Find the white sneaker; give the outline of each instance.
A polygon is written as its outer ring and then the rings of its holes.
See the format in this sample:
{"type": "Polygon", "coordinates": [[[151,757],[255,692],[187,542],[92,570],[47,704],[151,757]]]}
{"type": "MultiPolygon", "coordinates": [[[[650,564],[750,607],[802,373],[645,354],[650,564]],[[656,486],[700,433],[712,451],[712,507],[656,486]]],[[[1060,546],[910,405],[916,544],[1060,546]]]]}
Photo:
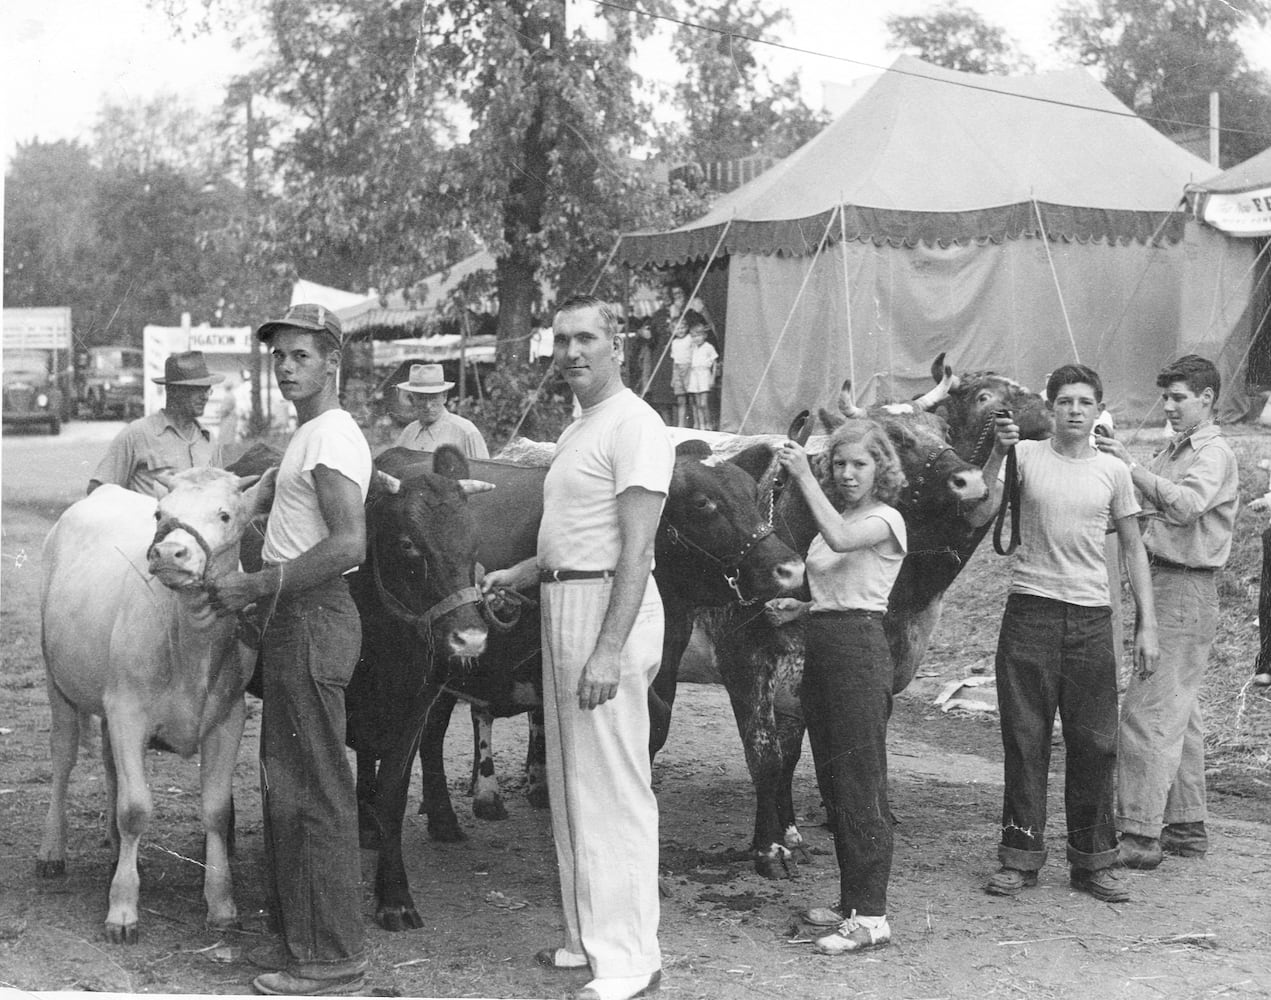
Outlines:
{"type": "Polygon", "coordinates": [[[858,915],[853,910],[851,915],[841,923],[835,932],[817,939],[815,945],[818,951],[830,955],[838,955],[887,945],[891,939],[890,927],[885,915],[872,917],[858,915]]]}

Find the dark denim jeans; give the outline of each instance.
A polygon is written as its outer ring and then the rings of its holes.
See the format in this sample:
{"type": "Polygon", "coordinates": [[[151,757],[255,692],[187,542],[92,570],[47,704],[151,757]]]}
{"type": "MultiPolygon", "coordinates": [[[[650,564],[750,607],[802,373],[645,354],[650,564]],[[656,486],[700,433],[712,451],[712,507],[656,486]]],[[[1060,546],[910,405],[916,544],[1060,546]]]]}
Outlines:
{"type": "Polygon", "coordinates": [[[840,902],[844,915],[853,910],[865,916],[881,916],[887,913],[887,889],[893,857],[893,823],[888,801],[886,735],[892,704],[893,667],[880,612],[812,613],[806,634],[802,705],[822,795],[832,796],[825,804],[834,821],[836,855],[840,870],[840,902]]]}
{"type": "Polygon", "coordinates": [[[1086,607],[1029,595],[1012,594],[1007,599],[996,656],[996,678],[1005,761],[1005,785],[999,858],[1003,865],[1023,871],[1037,871],[1047,859],[1044,838],[1052,734],[1056,710],[1060,715],[1066,751],[1065,802],[1068,826],[1067,857],[1074,868],[1097,870],[1113,866],[1119,856],[1112,808],[1118,725],[1116,665],[1109,607],[1086,607]]]}
{"type": "Polygon", "coordinates": [[[280,601],[263,634],[263,699],[260,761],[266,854],[272,914],[276,917],[293,974],[316,979],[340,979],[363,971],[366,963],[354,777],[345,755],[345,689],[360,654],[361,620],[342,577],[280,601]]]}

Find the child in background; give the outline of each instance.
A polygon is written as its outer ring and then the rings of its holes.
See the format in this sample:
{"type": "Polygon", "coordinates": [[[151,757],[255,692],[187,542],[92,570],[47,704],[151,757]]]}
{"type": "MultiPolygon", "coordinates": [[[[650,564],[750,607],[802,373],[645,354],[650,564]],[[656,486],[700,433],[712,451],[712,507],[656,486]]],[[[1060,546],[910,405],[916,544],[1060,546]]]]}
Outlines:
{"type": "Polygon", "coordinates": [[[719,356],[714,346],[707,339],[708,329],[705,323],[698,321],[690,327],[689,334],[692,344],[687,390],[693,400],[694,426],[700,430],[712,430],[709,409],[709,394],[714,385],[716,365],[719,356]]]}
{"type": "Polygon", "coordinates": [[[673,325],[669,351],[672,364],[671,385],[675,398],[675,412],[676,426],[683,428],[688,426],[688,384],[694,343],[689,335],[689,329],[702,322],[700,315],[693,313],[687,313],[673,325]]]}

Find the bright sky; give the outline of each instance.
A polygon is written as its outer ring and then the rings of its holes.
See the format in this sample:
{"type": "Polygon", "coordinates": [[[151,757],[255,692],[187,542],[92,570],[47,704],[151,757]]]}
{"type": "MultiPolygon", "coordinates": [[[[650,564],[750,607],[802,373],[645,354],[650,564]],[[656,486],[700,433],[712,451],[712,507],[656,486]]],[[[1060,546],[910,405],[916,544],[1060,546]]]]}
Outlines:
{"type": "MultiPolygon", "coordinates": [[[[218,105],[226,79],[248,65],[246,57],[234,51],[225,36],[188,41],[174,38],[166,17],[140,0],[4,0],[0,15],[0,64],[4,107],[3,148],[6,160],[17,140],[87,138],[103,97],[124,100],[172,91],[203,109],[218,105]]],[[[884,45],[883,17],[889,13],[913,14],[928,9],[934,0],[783,0],[794,21],[785,43],[840,59],[774,51],[772,66],[779,77],[800,68],[807,102],[820,107],[822,81],[847,82],[893,60],[884,45]]],[[[960,0],[1010,33],[1041,70],[1059,68],[1049,36],[1058,0],[960,0]]],[[[1271,31],[1250,38],[1246,50],[1254,64],[1271,69],[1271,31]]],[[[674,71],[673,67],[647,68],[653,75],[674,71]]]]}

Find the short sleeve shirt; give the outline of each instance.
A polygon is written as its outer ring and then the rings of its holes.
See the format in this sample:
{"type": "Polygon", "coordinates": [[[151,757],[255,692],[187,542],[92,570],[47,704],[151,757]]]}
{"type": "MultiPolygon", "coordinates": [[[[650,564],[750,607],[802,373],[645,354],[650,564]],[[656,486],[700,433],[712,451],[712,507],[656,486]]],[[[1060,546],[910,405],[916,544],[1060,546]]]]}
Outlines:
{"type": "Polygon", "coordinates": [[[160,497],[168,491],[157,480],[157,472],[165,469],[176,472],[198,467],[219,466],[222,460],[219,443],[213,442],[211,433],[198,424],[191,435],[183,435],[164,411],[160,411],[131,422],[113,439],[90,479],[102,484],[112,483],[152,497],[160,497]]]}
{"type": "Polygon", "coordinates": [[[470,420],[447,411],[430,426],[424,427],[420,421],[415,421],[406,426],[395,441],[395,445],[421,451],[432,452],[445,443],[458,447],[468,458],[483,459],[489,458],[488,448],[478,428],[470,420]]]}
{"type": "Polygon", "coordinates": [[[596,405],[583,410],[581,416],[560,435],[544,484],[544,512],[538,535],[538,565],[543,569],[614,570],[621,549],[616,498],[632,486],[667,496],[674,465],[674,449],[665,425],[653,409],[626,388],[596,405]]]}
{"type": "Polygon", "coordinates": [[[877,517],[885,523],[896,545],[878,544],[870,547],[837,552],[830,548],[820,533],[813,538],[805,561],[813,611],[836,611],[855,610],[886,611],[891,590],[901,567],[907,548],[907,530],[902,516],[896,508],[881,504],[862,513],[844,517],[845,524],[877,517]]]}
{"type": "Polygon", "coordinates": [[[1024,440],[1015,445],[1021,493],[1020,520],[1020,544],[1012,565],[1010,592],[1038,596],[1087,607],[1111,606],[1104,546],[1108,524],[1140,512],[1127,465],[1110,455],[1092,451],[1089,456],[1075,459],[1058,454],[1048,440],[1036,441],[1024,440]]]}
{"type": "Polygon", "coordinates": [[[319,506],[313,474],[314,467],[322,465],[344,476],[358,485],[363,502],[367,496],[372,472],[372,461],[369,445],[350,414],[340,409],[330,409],[300,425],[289,442],[279,466],[273,503],[268,520],[262,556],[266,562],[277,564],[291,561],[329,535],[329,531],[319,506]]]}

